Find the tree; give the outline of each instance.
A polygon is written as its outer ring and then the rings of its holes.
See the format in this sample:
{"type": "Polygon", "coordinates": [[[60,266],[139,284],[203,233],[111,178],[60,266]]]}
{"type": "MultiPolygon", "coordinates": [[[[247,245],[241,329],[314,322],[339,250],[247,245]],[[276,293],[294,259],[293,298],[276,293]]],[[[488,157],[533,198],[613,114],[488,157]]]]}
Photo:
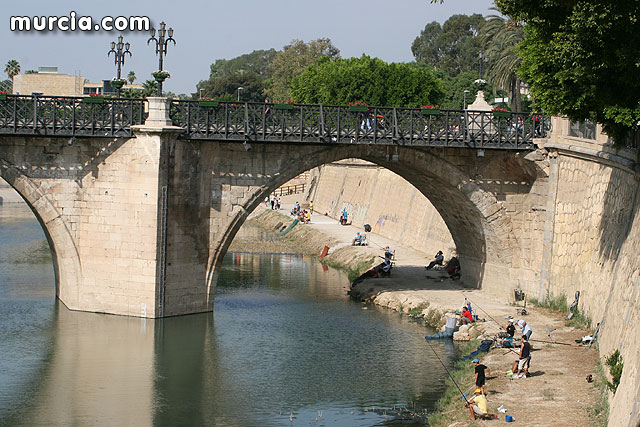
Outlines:
{"type": "Polygon", "coordinates": [[[133,84],[137,77],[136,76],[134,71],[130,71],[127,76],[127,81],[128,79],[129,84],[133,84]]]}
{"type": "Polygon", "coordinates": [[[640,5],[638,1],[552,0],[542,0],[535,2],[524,0],[496,0],[498,9],[513,20],[525,22],[525,40],[519,45],[518,52],[522,58],[520,73],[530,86],[530,90],[538,107],[551,114],[564,114],[574,120],[594,120],[603,124],[606,132],[619,144],[640,119],[640,81],[638,77],[640,58],[640,33],[638,23],[640,16],[640,5]]]}
{"type": "Polygon", "coordinates": [[[13,80],[14,76],[20,73],[20,65],[18,61],[13,59],[8,61],[5,67],[5,72],[9,78],[9,79],[13,80]]]}
{"type": "Polygon", "coordinates": [[[497,15],[490,15],[480,31],[480,38],[486,47],[485,51],[489,61],[489,68],[488,77],[495,86],[508,92],[512,111],[522,111],[521,80],[518,71],[521,61],[517,48],[524,38],[524,31],[520,22],[509,20],[497,15]]]}
{"type": "Polygon", "coordinates": [[[238,94],[238,88],[243,87],[240,94],[242,102],[260,102],[264,101],[263,82],[254,72],[247,72],[242,74],[233,74],[221,78],[200,82],[197,89],[202,89],[203,96],[215,98],[219,100],[236,101],[238,94]]]}
{"type": "Polygon", "coordinates": [[[476,82],[481,78],[476,71],[466,71],[455,76],[451,76],[443,72],[435,74],[442,80],[444,89],[444,97],[440,104],[443,109],[463,109],[465,98],[467,106],[474,101],[478,90],[485,90],[484,84],[476,82]],[[468,91],[465,97],[465,90],[468,91]]]}
{"type": "Polygon", "coordinates": [[[372,58],[364,55],[360,58],[332,59],[326,58],[309,67],[293,80],[291,86],[291,93],[296,103],[347,104],[351,102],[363,102],[378,106],[417,107],[427,104],[438,104],[443,98],[443,92],[439,82],[431,72],[425,69],[407,64],[387,63],[377,58],[372,58]]]}
{"type": "Polygon", "coordinates": [[[414,56],[418,62],[424,61],[435,69],[443,70],[452,75],[458,74],[465,71],[479,70],[480,66],[482,48],[478,33],[485,21],[481,14],[475,14],[470,16],[464,15],[452,15],[442,26],[437,22],[432,22],[426,25],[424,29],[412,44],[411,49],[414,56]]]}
{"type": "Polygon", "coordinates": [[[142,92],[143,97],[149,97],[156,96],[158,85],[157,81],[154,79],[148,79],[143,83],[143,87],[142,92]]]}
{"type": "Polygon", "coordinates": [[[305,68],[314,64],[321,58],[326,57],[326,58],[335,59],[340,57],[340,50],[334,46],[329,39],[318,39],[306,43],[300,40],[294,40],[281,51],[276,54],[269,69],[269,85],[266,92],[271,99],[284,100],[291,98],[290,89],[291,83],[294,78],[302,73],[305,68]]]}
{"type": "Polygon", "coordinates": [[[277,53],[274,48],[267,50],[256,50],[248,54],[244,54],[230,60],[224,59],[217,59],[211,66],[209,79],[213,80],[226,77],[237,73],[241,74],[245,72],[251,72],[266,80],[268,68],[277,53]]]}

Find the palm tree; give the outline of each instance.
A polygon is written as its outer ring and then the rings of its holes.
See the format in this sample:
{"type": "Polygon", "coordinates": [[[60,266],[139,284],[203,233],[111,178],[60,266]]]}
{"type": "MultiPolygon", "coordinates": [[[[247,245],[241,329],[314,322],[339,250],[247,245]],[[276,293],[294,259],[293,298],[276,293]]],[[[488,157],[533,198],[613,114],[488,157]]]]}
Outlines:
{"type": "Polygon", "coordinates": [[[155,96],[157,89],[157,81],[156,81],[152,79],[148,79],[150,80],[146,80],[143,84],[143,89],[144,97],[146,97],[155,96]]]}
{"type": "Polygon", "coordinates": [[[134,71],[130,71],[127,76],[127,81],[128,79],[129,84],[133,84],[136,79],[136,76],[134,71]]]}
{"type": "Polygon", "coordinates": [[[9,77],[12,81],[14,76],[20,73],[20,65],[17,60],[8,60],[4,70],[8,77],[9,77]]]}
{"type": "Polygon", "coordinates": [[[521,59],[518,54],[517,49],[518,44],[524,40],[523,23],[505,19],[497,15],[490,15],[481,29],[480,36],[485,45],[487,55],[489,59],[489,65],[488,76],[495,86],[502,88],[510,94],[511,109],[515,111],[521,111],[522,106],[521,91],[521,81],[517,71],[521,63],[521,59]]]}

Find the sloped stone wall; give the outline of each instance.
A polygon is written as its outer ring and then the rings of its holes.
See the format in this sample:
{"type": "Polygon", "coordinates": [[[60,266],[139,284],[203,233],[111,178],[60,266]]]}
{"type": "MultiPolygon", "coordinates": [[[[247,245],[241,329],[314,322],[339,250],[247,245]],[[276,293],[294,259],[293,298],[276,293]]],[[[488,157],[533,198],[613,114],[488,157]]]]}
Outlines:
{"type": "Polygon", "coordinates": [[[339,218],[344,208],[351,216],[350,220],[356,226],[361,227],[365,224],[370,224],[373,232],[389,238],[400,241],[406,245],[431,255],[441,249],[448,256],[456,246],[445,223],[435,208],[421,192],[406,180],[389,170],[370,163],[354,159],[325,165],[319,169],[318,183],[312,195],[316,214],[325,214],[334,218],[339,218]]]}

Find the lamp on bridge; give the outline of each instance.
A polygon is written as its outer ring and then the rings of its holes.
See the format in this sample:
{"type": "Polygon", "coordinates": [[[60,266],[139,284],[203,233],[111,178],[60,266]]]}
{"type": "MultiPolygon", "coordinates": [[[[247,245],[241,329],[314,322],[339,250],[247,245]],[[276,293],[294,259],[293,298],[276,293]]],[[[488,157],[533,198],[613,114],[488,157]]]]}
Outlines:
{"type": "MultiPolygon", "coordinates": [[[[148,40],[147,44],[154,40],[156,47],[156,55],[159,55],[159,65],[158,72],[163,72],[163,56],[167,54],[168,43],[172,41],[175,47],[176,43],[172,36],[174,32],[172,28],[166,29],[166,24],[161,21],[157,39],[155,36],[156,32],[155,28],[151,28],[150,31],[151,36],[148,40]]],[[[157,96],[162,97],[162,87],[163,79],[155,78],[158,83],[157,92],[157,96]]]]}
{"type": "Polygon", "coordinates": [[[466,95],[471,92],[468,90],[464,90],[463,93],[463,109],[467,110],[466,109],[467,107],[466,100],[466,95]]]}
{"type": "Polygon", "coordinates": [[[125,58],[126,54],[132,55],[130,51],[130,43],[124,43],[122,34],[118,38],[118,42],[111,42],[111,48],[108,52],[108,56],[112,53],[114,53],[115,61],[117,72],[116,79],[112,83],[116,90],[116,97],[120,97],[120,92],[124,82],[121,78],[121,70],[125,62],[125,58]]]}
{"type": "Polygon", "coordinates": [[[245,89],[242,87],[238,87],[237,90],[237,101],[240,102],[240,91],[245,89]]]}

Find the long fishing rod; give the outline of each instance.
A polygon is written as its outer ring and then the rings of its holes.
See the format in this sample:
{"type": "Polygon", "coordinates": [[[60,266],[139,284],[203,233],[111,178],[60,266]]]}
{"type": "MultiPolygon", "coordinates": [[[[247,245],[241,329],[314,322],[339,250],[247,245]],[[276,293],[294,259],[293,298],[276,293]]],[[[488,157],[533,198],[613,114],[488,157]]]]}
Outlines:
{"type": "Polygon", "coordinates": [[[555,342],[557,341],[541,340],[529,339],[529,341],[544,343],[550,344],[554,344],[561,345],[570,346],[574,347],[574,344],[569,343],[555,342]]]}
{"type": "MultiPolygon", "coordinates": [[[[501,329],[505,329],[504,328],[501,323],[500,323],[496,320],[479,305],[471,300],[471,299],[467,297],[463,291],[461,291],[461,292],[467,300],[471,302],[481,310],[492,320],[497,324],[499,325],[501,329]]],[[[512,348],[507,347],[503,347],[506,348],[511,352],[518,355],[519,356],[520,354],[512,348]]],[[[509,352],[505,353],[506,354],[509,352]]]]}
{"type": "MultiPolygon", "coordinates": [[[[476,306],[486,314],[492,320],[498,324],[502,328],[503,328],[499,322],[498,322],[481,307],[481,306],[474,302],[469,298],[462,292],[466,299],[473,303],[476,306]]],[[[556,344],[560,345],[573,346],[573,344],[569,343],[564,343],[552,341],[537,340],[533,339],[529,339],[528,341],[538,342],[545,343],[556,344]]]]}
{"type": "Polygon", "coordinates": [[[466,397],[465,393],[463,393],[460,387],[455,380],[449,371],[446,366],[440,358],[435,350],[431,345],[429,341],[430,340],[426,340],[427,343],[441,364],[447,373],[449,377],[455,385],[459,391],[461,396],[465,401],[468,405],[470,403],[469,402],[466,397]]]}

